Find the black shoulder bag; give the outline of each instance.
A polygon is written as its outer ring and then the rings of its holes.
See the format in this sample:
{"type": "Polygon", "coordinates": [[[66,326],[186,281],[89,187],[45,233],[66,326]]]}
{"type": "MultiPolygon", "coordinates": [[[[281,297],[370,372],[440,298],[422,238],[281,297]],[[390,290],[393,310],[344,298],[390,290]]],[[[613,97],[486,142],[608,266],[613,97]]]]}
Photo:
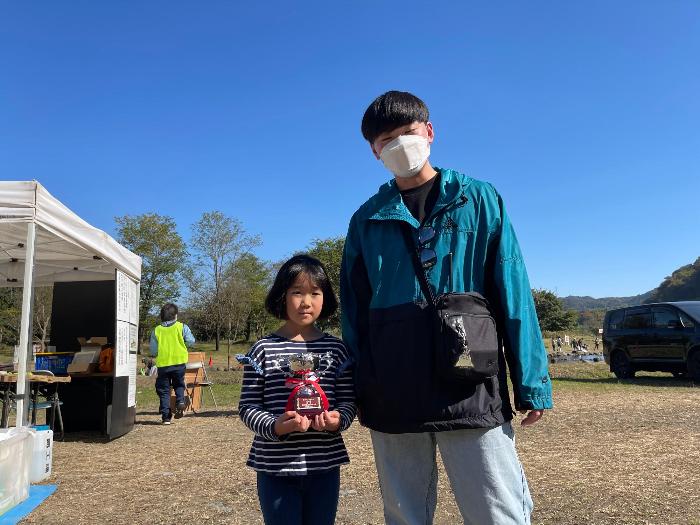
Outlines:
{"type": "Polygon", "coordinates": [[[414,267],[422,291],[428,303],[433,317],[436,372],[438,376],[447,379],[468,379],[475,382],[481,381],[498,373],[499,341],[496,325],[487,300],[477,292],[455,293],[449,292],[435,296],[428,282],[425,269],[421,263],[409,224],[402,221],[401,227],[407,247],[411,253],[414,267]]]}

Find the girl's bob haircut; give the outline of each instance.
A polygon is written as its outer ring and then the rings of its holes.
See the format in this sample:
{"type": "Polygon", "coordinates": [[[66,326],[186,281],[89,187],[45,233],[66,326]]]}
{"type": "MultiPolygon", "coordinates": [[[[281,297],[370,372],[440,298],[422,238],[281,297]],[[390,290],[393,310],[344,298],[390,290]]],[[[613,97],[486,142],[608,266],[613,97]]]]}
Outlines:
{"type": "Polygon", "coordinates": [[[278,271],[274,282],[266,298],[265,303],[266,310],[272,315],[281,320],[287,320],[286,293],[300,275],[308,276],[311,282],[320,288],[323,294],[323,304],[319,319],[326,319],[336,312],[338,303],[329,278],[322,264],[318,259],[306,254],[300,254],[294,256],[285,262],[278,271]]]}

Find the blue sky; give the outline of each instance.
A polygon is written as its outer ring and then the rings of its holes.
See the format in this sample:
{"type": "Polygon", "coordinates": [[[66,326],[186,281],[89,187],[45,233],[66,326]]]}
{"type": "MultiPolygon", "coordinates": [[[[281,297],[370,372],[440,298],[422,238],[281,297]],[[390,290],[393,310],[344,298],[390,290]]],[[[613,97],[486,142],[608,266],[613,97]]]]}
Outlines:
{"type": "Polygon", "coordinates": [[[154,212],[172,216],[185,238],[201,212],[217,209],[241,220],[248,231],[263,236],[259,256],[276,261],[309,244],[312,239],[344,235],[350,214],[390,176],[372,156],[358,129],[363,111],[375,96],[389,89],[411,90],[427,102],[436,133],[431,162],[492,182],[503,195],[524,252],[532,285],[567,294],[602,296],[631,295],[650,290],[675,269],[700,257],[698,206],[700,186],[700,3],[680,1],[502,2],[280,2],[264,3],[222,2],[4,2],[0,19],[0,166],[5,180],[35,179],[88,222],[113,234],[113,216],[154,212]]]}

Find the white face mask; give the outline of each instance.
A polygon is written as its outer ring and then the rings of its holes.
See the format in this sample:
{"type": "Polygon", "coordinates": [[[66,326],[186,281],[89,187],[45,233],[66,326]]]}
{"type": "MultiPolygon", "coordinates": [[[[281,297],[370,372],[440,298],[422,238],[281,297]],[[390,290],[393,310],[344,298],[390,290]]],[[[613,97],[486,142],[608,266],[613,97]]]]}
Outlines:
{"type": "Polygon", "coordinates": [[[405,178],[415,176],[424,166],[430,154],[430,146],[427,138],[420,135],[401,135],[386,145],[381,151],[380,158],[386,168],[390,170],[396,177],[405,178]]]}

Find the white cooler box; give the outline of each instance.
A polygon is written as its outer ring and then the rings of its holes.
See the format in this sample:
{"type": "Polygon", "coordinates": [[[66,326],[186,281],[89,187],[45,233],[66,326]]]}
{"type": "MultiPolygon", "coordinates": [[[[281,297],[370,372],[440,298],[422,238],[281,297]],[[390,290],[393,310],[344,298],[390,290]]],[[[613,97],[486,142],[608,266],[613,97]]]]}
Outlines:
{"type": "Polygon", "coordinates": [[[30,483],[37,483],[46,479],[51,475],[52,467],[53,431],[47,426],[38,426],[31,428],[33,439],[33,450],[29,475],[30,483]]]}
{"type": "Polygon", "coordinates": [[[29,492],[29,479],[33,448],[33,434],[28,428],[10,428],[8,429],[0,429],[0,516],[26,499],[29,492]]]}

